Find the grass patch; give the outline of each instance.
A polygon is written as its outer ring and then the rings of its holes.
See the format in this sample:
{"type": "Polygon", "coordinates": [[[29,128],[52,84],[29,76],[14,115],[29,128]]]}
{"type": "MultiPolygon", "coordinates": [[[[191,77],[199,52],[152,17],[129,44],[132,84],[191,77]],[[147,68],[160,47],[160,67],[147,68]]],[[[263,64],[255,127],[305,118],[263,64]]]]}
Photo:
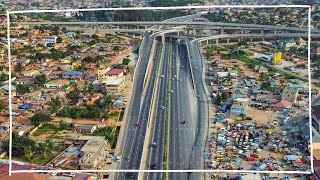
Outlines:
{"type": "Polygon", "coordinates": [[[48,133],[49,134],[54,134],[58,132],[60,130],[59,127],[53,124],[43,124],[41,127],[36,130],[33,134],[35,136],[37,136],[48,133]]]}

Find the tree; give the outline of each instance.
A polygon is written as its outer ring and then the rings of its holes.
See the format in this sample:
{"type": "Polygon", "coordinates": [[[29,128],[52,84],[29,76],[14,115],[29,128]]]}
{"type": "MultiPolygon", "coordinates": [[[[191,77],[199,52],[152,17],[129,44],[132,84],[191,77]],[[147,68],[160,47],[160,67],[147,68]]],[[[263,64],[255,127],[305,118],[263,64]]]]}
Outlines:
{"type": "Polygon", "coordinates": [[[4,108],[5,110],[5,106],[3,101],[1,99],[0,102],[0,113],[4,108]]]}
{"type": "Polygon", "coordinates": [[[17,63],[16,67],[15,65],[15,70],[20,73],[21,73],[22,69],[23,71],[23,65],[22,67],[21,63],[17,63]]]}
{"type": "Polygon", "coordinates": [[[62,120],[60,120],[59,123],[59,129],[62,130],[66,130],[68,128],[68,124],[62,120]]]}
{"type": "Polygon", "coordinates": [[[243,121],[246,117],[246,114],[242,113],[241,112],[240,116],[243,121]]]}
{"type": "Polygon", "coordinates": [[[123,66],[124,65],[128,65],[130,61],[130,59],[128,58],[124,58],[122,61],[123,66]]]}
{"type": "Polygon", "coordinates": [[[74,90],[66,94],[66,96],[70,101],[71,103],[76,104],[77,104],[80,97],[79,93],[80,93],[78,89],[76,87],[74,90]]]}
{"type": "Polygon", "coordinates": [[[35,82],[33,82],[39,86],[43,86],[47,81],[46,76],[45,74],[39,74],[41,75],[37,75],[35,78],[35,82]]]}
{"type": "Polygon", "coordinates": [[[49,102],[49,106],[52,108],[52,112],[55,113],[58,111],[61,106],[62,103],[61,102],[59,98],[54,98],[49,102]]]}
{"type": "Polygon", "coordinates": [[[119,46],[113,46],[112,48],[114,52],[114,53],[119,52],[120,48],[119,46]]]}
{"type": "Polygon", "coordinates": [[[42,123],[42,122],[46,122],[51,120],[51,119],[50,115],[42,112],[40,112],[35,114],[31,117],[30,121],[31,119],[31,124],[35,125],[36,126],[42,123]]]}
{"type": "Polygon", "coordinates": [[[19,95],[23,95],[23,94],[31,92],[30,91],[30,89],[29,85],[18,84],[16,87],[16,90],[19,95]]]}
{"type": "Polygon", "coordinates": [[[58,42],[56,43],[62,43],[63,39],[59,36],[58,36],[56,41],[58,42]]]}

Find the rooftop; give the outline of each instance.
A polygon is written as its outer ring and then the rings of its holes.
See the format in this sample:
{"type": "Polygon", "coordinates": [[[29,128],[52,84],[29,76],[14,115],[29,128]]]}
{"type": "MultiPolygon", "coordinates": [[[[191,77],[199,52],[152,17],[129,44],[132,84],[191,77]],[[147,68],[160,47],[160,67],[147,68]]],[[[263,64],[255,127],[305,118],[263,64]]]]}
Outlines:
{"type": "Polygon", "coordinates": [[[124,78],[110,78],[101,82],[107,85],[117,85],[121,84],[124,80],[124,78]]]}
{"type": "Polygon", "coordinates": [[[79,71],[71,70],[69,71],[67,71],[62,74],[65,75],[72,75],[70,76],[77,75],[83,75],[83,73],[79,71]]]}
{"type": "Polygon", "coordinates": [[[107,71],[107,75],[118,75],[124,71],[121,69],[113,68],[115,69],[113,69],[108,72],[107,71]]]}

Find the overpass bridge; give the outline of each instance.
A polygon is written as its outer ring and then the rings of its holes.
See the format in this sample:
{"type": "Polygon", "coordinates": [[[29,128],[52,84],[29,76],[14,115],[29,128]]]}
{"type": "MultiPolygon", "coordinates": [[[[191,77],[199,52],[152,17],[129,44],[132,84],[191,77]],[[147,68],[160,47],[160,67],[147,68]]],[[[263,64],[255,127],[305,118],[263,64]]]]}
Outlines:
{"type": "MultiPolygon", "coordinates": [[[[133,28],[139,29],[141,27],[145,27],[142,29],[148,29],[148,27],[160,25],[165,26],[184,26],[187,28],[194,28],[211,29],[211,28],[223,30],[228,29],[239,29],[243,31],[247,29],[254,29],[261,30],[261,33],[264,33],[264,31],[273,31],[308,32],[308,28],[293,27],[279,26],[266,25],[248,24],[233,23],[211,22],[198,22],[182,21],[184,22],[178,21],[164,21],[156,22],[144,21],[136,22],[132,21],[116,22],[59,22],[43,21],[41,22],[12,22],[12,24],[23,25],[77,25],[86,26],[95,25],[95,26],[99,25],[104,26],[102,25],[119,26],[127,26],[133,28]]],[[[320,30],[316,29],[312,29],[311,32],[315,34],[320,32],[320,30]]]]}

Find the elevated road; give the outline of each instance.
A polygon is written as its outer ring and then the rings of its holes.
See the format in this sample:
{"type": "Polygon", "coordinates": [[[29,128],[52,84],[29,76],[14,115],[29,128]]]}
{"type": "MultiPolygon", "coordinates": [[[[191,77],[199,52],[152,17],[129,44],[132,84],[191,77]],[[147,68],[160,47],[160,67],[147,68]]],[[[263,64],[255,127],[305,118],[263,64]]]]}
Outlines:
{"type": "MultiPolygon", "coordinates": [[[[138,22],[133,21],[119,22],[65,22],[57,22],[47,21],[43,21],[41,22],[12,22],[12,24],[25,25],[119,25],[146,26],[151,25],[149,26],[160,25],[181,26],[201,26],[208,27],[212,26],[229,27],[240,27],[245,29],[246,28],[257,28],[267,30],[274,30],[291,31],[304,32],[308,32],[308,28],[293,27],[279,26],[264,25],[252,24],[229,23],[215,22],[200,22],[176,21],[178,22],[172,21],[164,21],[156,22],[152,21],[138,22]]],[[[312,33],[320,33],[320,30],[316,29],[311,29],[312,33]]]]}

